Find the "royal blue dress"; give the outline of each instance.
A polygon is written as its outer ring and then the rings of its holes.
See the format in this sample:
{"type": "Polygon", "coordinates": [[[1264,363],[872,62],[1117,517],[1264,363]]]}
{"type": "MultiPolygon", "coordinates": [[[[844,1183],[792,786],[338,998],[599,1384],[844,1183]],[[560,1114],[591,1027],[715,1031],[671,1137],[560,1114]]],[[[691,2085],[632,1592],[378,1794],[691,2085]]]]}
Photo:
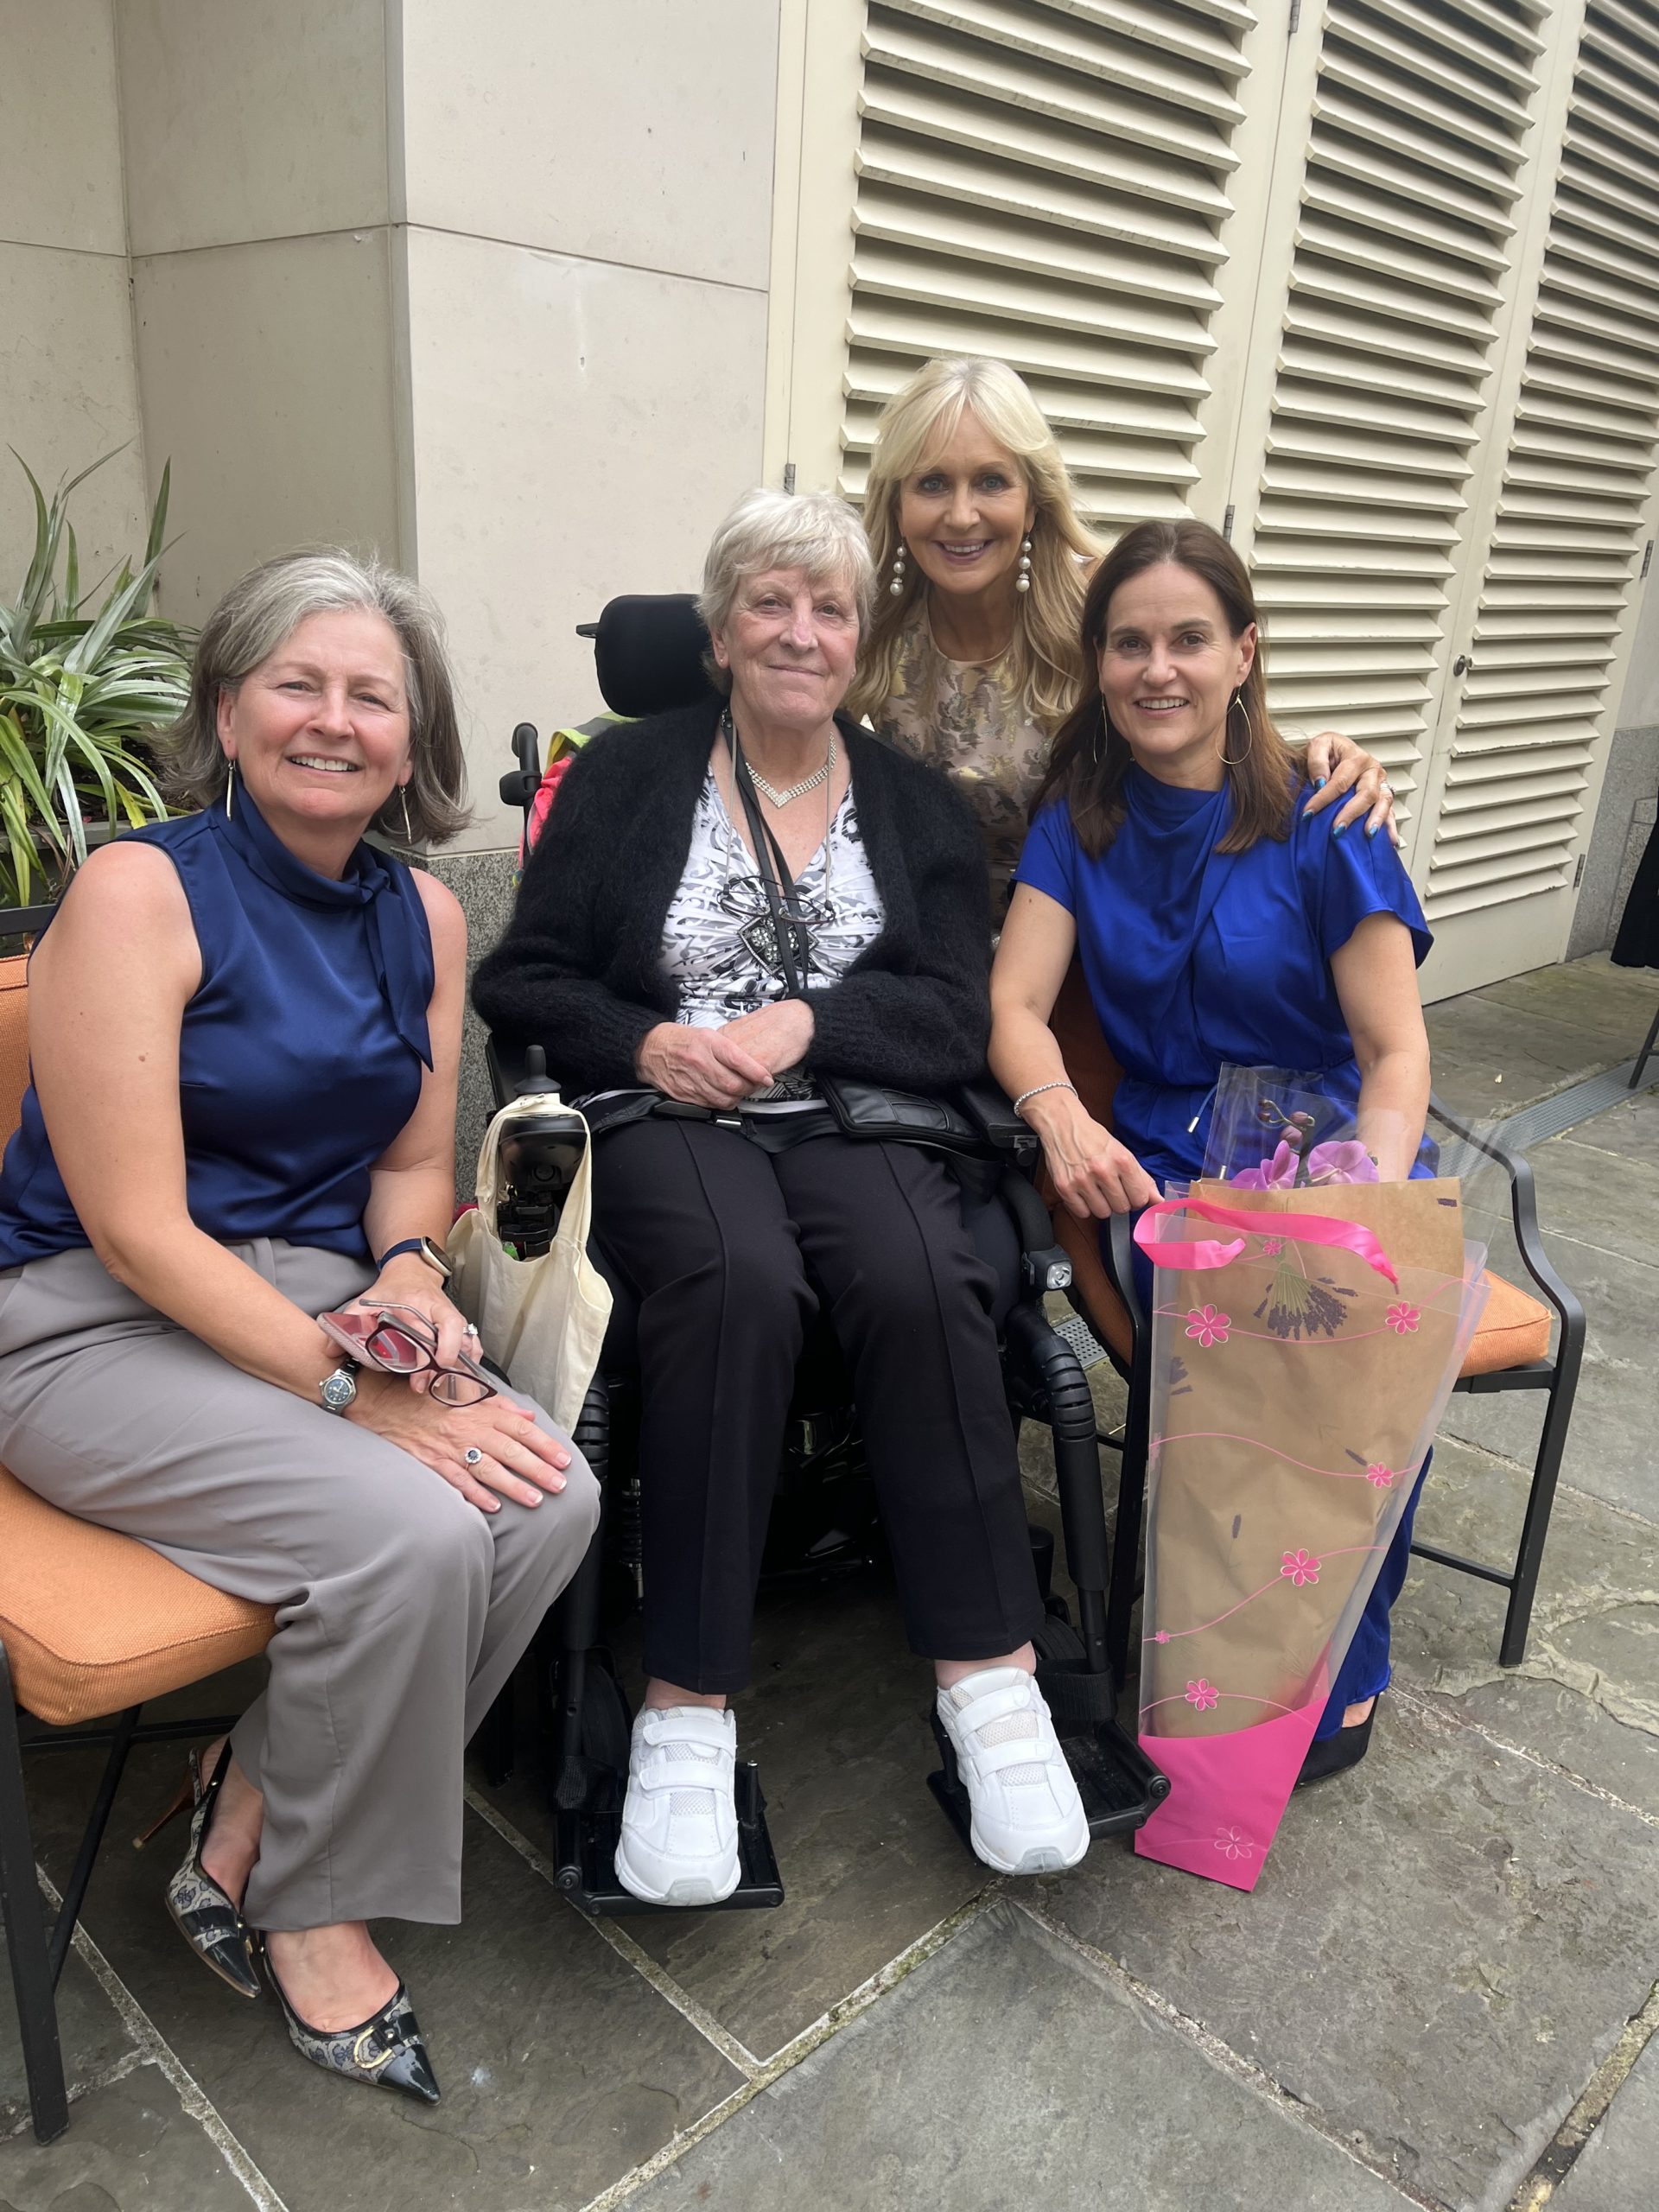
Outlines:
{"type": "MultiPolygon", "coordinates": [[[[180,1042],[180,1093],[189,1214],[196,1227],[226,1244],[269,1238],[368,1259],[363,1222],[372,1166],[413,1115],[431,1052],[426,1015],[435,974],[425,908],[409,868],[360,842],[341,881],[316,874],[289,853],[239,788],[232,819],[217,809],[127,832],[168,852],[189,904],[202,962],[200,983],[184,1010],[180,1042]]],[[[61,1179],[31,1082],[0,1173],[0,1269],[89,1243],[61,1179]]]]}
{"type": "MultiPolygon", "coordinates": [[[[1083,852],[1064,801],[1047,806],[1033,823],[1014,880],[1051,897],[1074,916],[1083,973],[1105,1039],[1123,1072],[1113,1104],[1114,1132],[1161,1186],[1202,1173],[1215,1087],[1224,1064],[1281,1068],[1318,1078],[1306,1086],[1352,1109],[1361,1082],[1332,975],[1331,959],[1369,914],[1393,914],[1409,929],[1419,964],[1432,943],[1418,899],[1390,839],[1356,828],[1337,836],[1334,807],[1309,817],[1300,802],[1287,840],[1262,839],[1240,854],[1217,852],[1231,820],[1231,791],[1196,791],[1165,785],[1135,766],[1125,779],[1125,818],[1113,842],[1097,861],[1083,852]]],[[[1389,1611],[1404,1580],[1426,1462],[1316,1732],[1320,1738],[1339,1728],[1344,1707],[1375,1694],[1389,1682],[1389,1611]]],[[[1421,1159],[1414,1175],[1433,1171],[1421,1159]]]]}

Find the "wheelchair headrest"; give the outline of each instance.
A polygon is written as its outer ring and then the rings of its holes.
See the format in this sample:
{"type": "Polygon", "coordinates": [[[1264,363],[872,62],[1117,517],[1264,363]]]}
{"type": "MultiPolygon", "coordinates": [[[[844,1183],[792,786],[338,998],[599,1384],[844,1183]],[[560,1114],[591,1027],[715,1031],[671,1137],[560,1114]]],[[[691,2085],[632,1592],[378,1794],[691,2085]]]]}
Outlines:
{"type": "Polygon", "coordinates": [[[578,633],[593,639],[599,688],[608,707],[618,715],[639,718],[687,705],[712,695],[701,660],[710,641],[691,594],[618,596],[607,603],[596,624],[582,626],[578,633]]]}

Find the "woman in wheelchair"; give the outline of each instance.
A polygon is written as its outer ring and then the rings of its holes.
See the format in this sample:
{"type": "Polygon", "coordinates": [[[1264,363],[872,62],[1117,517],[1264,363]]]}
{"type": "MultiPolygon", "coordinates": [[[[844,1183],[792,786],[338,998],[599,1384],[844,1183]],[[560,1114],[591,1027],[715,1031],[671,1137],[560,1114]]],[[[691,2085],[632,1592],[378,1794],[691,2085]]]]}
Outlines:
{"type": "Polygon", "coordinates": [[[176,1801],[194,1809],[188,1853],[167,1891],[172,1916],[210,1968],[248,1999],[269,1979],[301,2054],[330,2071],[433,2102],[439,2094],[403,1984],[369,1936],[369,1919],[459,1920],[463,1746],[587,1548],[599,1506],[591,1473],[535,1407],[491,1386],[445,1287],[466,928],[453,895],[363,837],[447,838],[462,823],[463,769],[449,675],[435,620],[415,585],[329,552],[276,559],[234,586],[201,630],[188,709],[173,734],[180,791],[204,810],[132,832],[89,857],[33,956],[29,1002],[33,1080],[0,1177],[0,1454],[14,1474],[60,1508],[143,1541],[212,1586],[276,1609],[266,1687],[176,1801]],[[354,1358],[343,1351],[385,1308],[391,1320],[354,1358]],[[342,1308],[332,1338],[315,1317],[342,1308]]]}
{"type": "Polygon", "coordinates": [[[971,1799],[973,1844],[987,1864],[1015,1873],[1074,1865],[1090,1840],[1082,1805],[1033,1675],[1033,1635],[1042,1618],[991,1313],[992,1275],[965,1233],[958,1186],[941,1159],[915,1146],[845,1136],[827,1111],[819,1085],[836,1077],[935,1095],[981,1074],[988,1032],[988,913],[983,861],[970,816],[944,783],[841,715],[874,589],[868,548],[855,517],[834,498],[753,492],[738,503],[709,547],[701,601],[720,696],[591,739],[570,770],[526,871],[513,921],[474,987],[483,1019],[515,1043],[540,1043],[594,1122],[595,1242],[638,1300],[646,1696],[633,1732],[616,1873],[632,1894],[658,1904],[709,1905],[739,1882],[732,1694],[748,1682],[751,1617],[794,1370],[809,1317],[823,1303],[845,1353],[913,1649],[934,1661],[938,1707],[971,1799]]]}
{"type": "MultiPolygon", "coordinates": [[[[1233,548],[1203,523],[1143,524],[1123,537],[1090,582],[1081,632],[1098,685],[1058,734],[994,966],[992,1068],[1039,1136],[1058,1192],[1080,1220],[1138,1210],[1159,1196],[1159,1185],[1202,1173],[1214,1086],[1224,1063],[1319,1071],[1318,1088],[1349,1107],[1385,1181],[1412,1173],[1427,1112],[1430,1057],[1414,970],[1431,943],[1417,897],[1389,839],[1344,836],[1342,822],[1302,806],[1303,766],[1268,717],[1263,653],[1248,574],[1233,548]],[[1110,1133],[1088,1116],[1072,1088],[1048,1020],[1075,951],[1106,1041],[1122,1069],[1110,1133]]],[[[1409,1560],[1414,1496],[1321,1721],[1304,1780],[1351,1764],[1366,1749],[1374,1698],[1388,1681],[1388,1613],[1409,1560]]],[[[1144,1306],[1151,1270],[1137,1255],[1144,1306]]]]}
{"type": "MultiPolygon", "coordinates": [[[[983,357],[930,360],[889,399],[876,426],[863,508],[880,589],[848,705],[893,745],[940,768],[963,793],[977,819],[991,871],[994,913],[1001,918],[1034,798],[1046,777],[1052,738],[1092,684],[1077,645],[1084,592],[1102,548],[1079,517],[1059,443],[1026,385],[1005,362],[983,357]]],[[[1365,818],[1370,836],[1393,822],[1392,796],[1376,760],[1330,731],[1312,739],[1306,752],[1309,810],[1316,813],[1341,798],[1344,825],[1365,818]]]]}

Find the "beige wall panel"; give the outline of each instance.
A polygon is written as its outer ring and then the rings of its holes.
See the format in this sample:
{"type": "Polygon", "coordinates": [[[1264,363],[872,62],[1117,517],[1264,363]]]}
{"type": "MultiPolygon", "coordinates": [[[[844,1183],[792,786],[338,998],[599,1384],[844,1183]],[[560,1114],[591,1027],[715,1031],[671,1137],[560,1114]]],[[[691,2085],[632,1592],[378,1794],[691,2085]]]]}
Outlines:
{"type": "Polygon", "coordinates": [[[384,0],[119,0],[118,24],[131,249],[135,256],[383,224],[389,219],[384,0]]]}
{"type": "Polygon", "coordinates": [[[1659,726],[1659,590],[1652,573],[1644,585],[1635,622],[1633,640],[1616,722],[1618,728],[1659,726]]]}
{"type": "Polygon", "coordinates": [[[7,240],[118,255],[126,250],[111,0],[0,0],[0,142],[5,165],[3,189],[0,189],[0,236],[7,240]]]}
{"type": "Polygon", "coordinates": [[[83,577],[90,586],[119,556],[142,551],[146,525],[146,502],[126,266],[120,258],[0,243],[0,593],[13,589],[34,542],[33,495],[5,445],[15,446],[48,493],[60,475],[76,473],[117,448],[126,448],[75,493],[70,515],[76,530],[83,577]]]}
{"type": "Polygon", "coordinates": [[[491,0],[467,10],[463,33],[452,0],[403,0],[402,29],[407,207],[410,222],[743,286],[766,287],[770,232],[779,0],[491,0]]]}
{"type": "Polygon", "coordinates": [[[590,648],[572,632],[613,594],[694,588],[715,523],[760,473],[766,301],[759,295],[440,233],[411,231],[408,241],[413,451],[420,574],[446,613],[457,660],[477,818],[463,845],[475,850],[508,843],[518,830],[493,798],[513,724],[528,718],[543,730],[600,709],[590,648]]]}
{"type": "Polygon", "coordinates": [[[166,611],[181,620],[199,620],[228,583],[255,561],[301,543],[337,540],[399,556],[391,389],[392,347],[387,232],[370,231],[137,259],[134,265],[139,377],[143,397],[147,459],[153,480],[170,455],[173,468],[170,527],[182,535],[165,569],[166,611]]]}

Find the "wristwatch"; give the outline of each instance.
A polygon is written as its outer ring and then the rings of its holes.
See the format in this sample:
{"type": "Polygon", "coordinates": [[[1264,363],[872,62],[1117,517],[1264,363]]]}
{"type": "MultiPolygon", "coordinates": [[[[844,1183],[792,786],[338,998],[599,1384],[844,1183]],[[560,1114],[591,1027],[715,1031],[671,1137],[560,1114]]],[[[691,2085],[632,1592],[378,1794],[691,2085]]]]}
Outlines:
{"type": "Polygon", "coordinates": [[[358,1393],[356,1376],[359,1370],[359,1363],[349,1358],[319,1382],[318,1388],[323,1408],[333,1415],[344,1416],[354,1402],[358,1393]]]}
{"type": "Polygon", "coordinates": [[[453,1273],[452,1265],[442,1248],[428,1237],[423,1236],[403,1240],[381,1255],[377,1263],[377,1270],[382,1270],[391,1259],[407,1254],[416,1254],[436,1271],[446,1283],[453,1273]]]}

